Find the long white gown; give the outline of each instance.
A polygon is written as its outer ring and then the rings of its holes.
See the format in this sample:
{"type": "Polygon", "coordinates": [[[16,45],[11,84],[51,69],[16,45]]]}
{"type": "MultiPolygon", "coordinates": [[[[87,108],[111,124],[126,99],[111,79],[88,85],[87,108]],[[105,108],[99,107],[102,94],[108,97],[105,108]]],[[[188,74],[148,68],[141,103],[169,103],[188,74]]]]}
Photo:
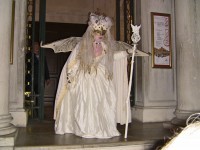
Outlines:
{"type": "Polygon", "coordinates": [[[84,71],[79,69],[80,62],[77,58],[78,51],[77,46],[72,52],[68,60],[63,68],[60,78],[56,97],[55,106],[54,116],[55,122],[55,130],[56,134],[74,133],[75,135],[80,136],[86,138],[109,138],[120,135],[116,127],[117,124],[116,119],[116,97],[114,85],[112,80],[108,80],[105,75],[104,59],[103,56],[99,57],[97,61],[100,61],[96,69],[92,69],[90,73],[84,71]]]}

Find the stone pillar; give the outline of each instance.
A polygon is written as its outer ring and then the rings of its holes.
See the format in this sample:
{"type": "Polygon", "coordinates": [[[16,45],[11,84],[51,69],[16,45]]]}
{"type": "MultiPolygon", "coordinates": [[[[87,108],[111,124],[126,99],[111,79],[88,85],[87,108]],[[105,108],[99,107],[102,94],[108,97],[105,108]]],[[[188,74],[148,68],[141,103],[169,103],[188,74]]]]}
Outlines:
{"type": "Polygon", "coordinates": [[[1,0],[0,3],[0,21],[1,19],[0,28],[0,74],[0,135],[4,135],[12,133],[16,130],[14,126],[9,123],[12,121],[12,117],[8,110],[9,106],[8,107],[9,97],[9,81],[10,53],[11,32],[12,4],[12,0],[1,0]]]}
{"type": "Polygon", "coordinates": [[[9,103],[9,110],[13,118],[12,122],[11,123],[18,127],[26,127],[28,118],[27,113],[24,108],[24,99],[25,71],[25,56],[26,36],[26,20],[27,4],[27,0],[15,0],[15,20],[14,31],[13,52],[13,63],[10,67],[10,74],[9,103]]]}
{"type": "Polygon", "coordinates": [[[200,96],[200,58],[199,60],[200,54],[200,9],[199,11],[200,5],[200,1],[194,0],[175,0],[175,7],[176,29],[176,39],[177,61],[177,96],[178,100],[177,107],[175,112],[176,118],[172,119],[172,123],[185,123],[185,119],[191,114],[196,112],[200,112],[200,104],[199,100],[200,96]]]}

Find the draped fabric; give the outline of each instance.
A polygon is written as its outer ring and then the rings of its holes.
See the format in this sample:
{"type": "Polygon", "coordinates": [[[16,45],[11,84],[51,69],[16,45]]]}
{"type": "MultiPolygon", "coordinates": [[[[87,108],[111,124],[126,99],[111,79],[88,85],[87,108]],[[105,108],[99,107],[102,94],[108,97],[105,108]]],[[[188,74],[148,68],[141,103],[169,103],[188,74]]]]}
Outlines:
{"type": "Polygon", "coordinates": [[[56,134],[74,133],[76,135],[87,138],[109,138],[120,135],[116,127],[117,122],[116,119],[116,106],[117,100],[113,80],[106,78],[105,73],[105,67],[104,65],[105,61],[103,56],[97,57],[99,63],[97,68],[92,68],[90,72],[86,72],[79,68],[80,62],[77,58],[78,50],[77,48],[71,52],[73,53],[70,56],[70,57],[63,68],[60,78],[56,99],[54,115],[54,119],[56,120],[55,126],[55,130],[56,134]]]}
{"type": "Polygon", "coordinates": [[[62,70],[57,91],[54,110],[55,128],[56,134],[72,133],[79,136],[87,138],[109,138],[121,135],[116,128],[117,123],[124,124],[126,123],[127,113],[127,109],[129,116],[128,121],[131,123],[130,102],[126,103],[128,93],[127,68],[127,54],[125,51],[132,47],[124,42],[116,42],[111,35],[110,30],[112,23],[111,18],[91,13],[90,16],[87,30],[81,38],[77,37],[73,37],[41,46],[44,48],[52,48],[56,54],[56,52],[65,52],[72,51],[62,70]]]}
{"type": "Polygon", "coordinates": [[[128,112],[128,121],[130,124],[131,120],[131,113],[130,104],[130,100],[126,103],[128,91],[128,83],[127,66],[127,53],[124,51],[115,51],[114,55],[113,74],[113,78],[115,86],[116,95],[117,99],[116,106],[116,115],[117,123],[120,123],[121,125],[126,124],[127,114],[127,110],[128,112]],[[127,107],[128,105],[128,109],[127,107]]]}

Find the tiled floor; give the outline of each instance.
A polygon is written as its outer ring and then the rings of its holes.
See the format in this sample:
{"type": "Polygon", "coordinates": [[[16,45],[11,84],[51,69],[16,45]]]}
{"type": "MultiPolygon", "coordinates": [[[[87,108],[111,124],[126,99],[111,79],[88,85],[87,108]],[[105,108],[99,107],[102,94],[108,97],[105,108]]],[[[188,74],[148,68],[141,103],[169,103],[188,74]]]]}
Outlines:
{"type": "MultiPolygon", "coordinates": [[[[28,149],[31,147],[40,147],[40,149],[45,149],[45,147],[58,146],[62,147],[63,146],[70,148],[77,148],[89,146],[91,147],[106,146],[114,145],[117,146],[136,144],[153,143],[166,141],[173,134],[170,128],[164,128],[163,123],[146,123],[144,124],[137,121],[133,121],[129,126],[128,135],[127,139],[124,139],[124,132],[125,126],[119,125],[118,124],[118,129],[122,135],[120,137],[116,137],[109,139],[87,139],[76,136],[72,134],[58,135],[57,136],[54,132],[54,122],[52,121],[40,121],[34,120],[29,122],[28,126],[25,128],[19,128],[17,136],[15,143],[15,149],[19,149],[21,148],[28,149]]],[[[155,149],[156,146],[162,143],[159,143],[151,149],[155,149]]]]}

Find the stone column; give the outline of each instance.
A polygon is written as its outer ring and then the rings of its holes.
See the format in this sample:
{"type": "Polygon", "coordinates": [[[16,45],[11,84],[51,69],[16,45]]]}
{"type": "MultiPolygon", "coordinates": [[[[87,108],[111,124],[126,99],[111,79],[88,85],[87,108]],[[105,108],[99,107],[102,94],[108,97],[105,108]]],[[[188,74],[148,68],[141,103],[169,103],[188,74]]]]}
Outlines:
{"type": "Polygon", "coordinates": [[[200,112],[200,101],[199,103],[200,97],[200,58],[199,60],[200,54],[200,9],[199,11],[200,5],[200,1],[196,0],[175,0],[175,7],[176,29],[176,39],[177,61],[177,96],[178,100],[177,107],[175,112],[176,118],[172,120],[172,123],[185,123],[185,119],[191,114],[196,112],[200,112]]]}
{"type": "Polygon", "coordinates": [[[9,106],[8,107],[9,97],[9,81],[10,53],[11,32],[12,4],[12,0],[1,0],[0,3],[0,21],[1,19],[0,28],[0,135],[4,135],[12,133],[16,130],[14,126],[9,123],[12,121],[12,117],[8,110],[9,106]]]}
{"type": "Polygon", "coordinates": [[[24,108],[24,95],[25,75],[25,57],[26,37],[26,24],[27,0],[15,0],[15,20],[14,31],[13,52],[13,63],[10,67],[10,74],[9,103],[9,110],[13,118],[12,122],[11,123],[18,127],[26,127],[28,118],[27,113],[24,108]]]}

